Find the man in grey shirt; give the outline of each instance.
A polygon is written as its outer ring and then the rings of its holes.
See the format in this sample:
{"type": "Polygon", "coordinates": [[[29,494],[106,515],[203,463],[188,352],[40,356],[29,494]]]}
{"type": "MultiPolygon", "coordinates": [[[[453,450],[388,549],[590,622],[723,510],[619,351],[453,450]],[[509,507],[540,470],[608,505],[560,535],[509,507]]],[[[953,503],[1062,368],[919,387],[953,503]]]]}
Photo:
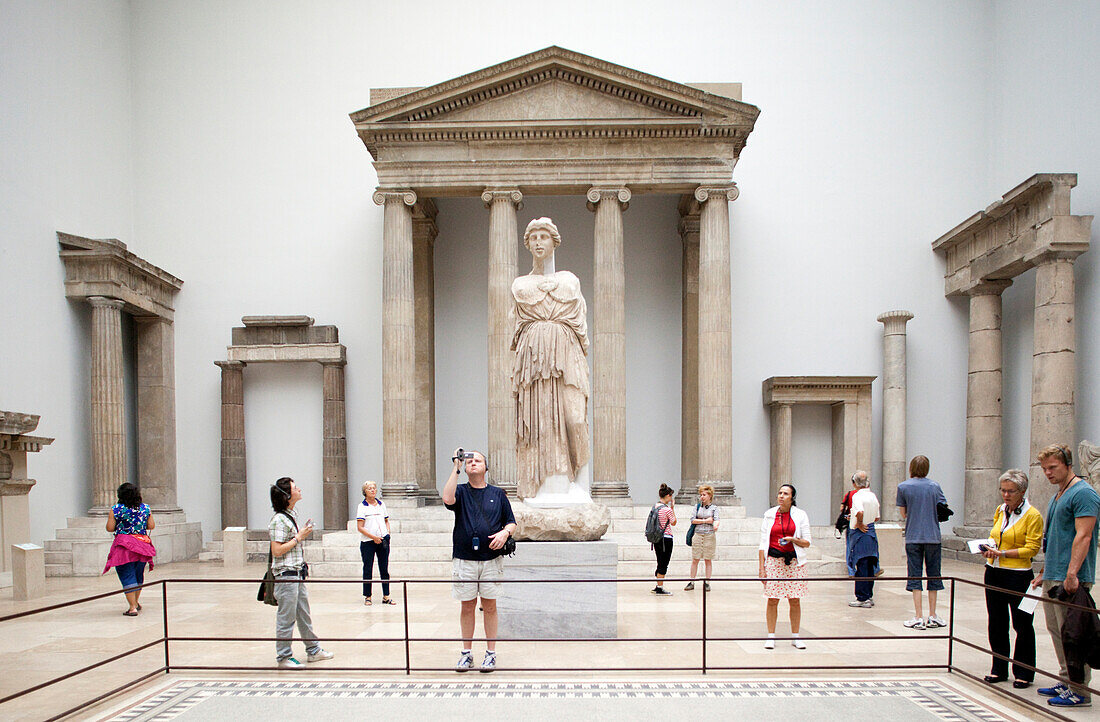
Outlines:
{"type": "Polygon", "coordinates": [[[896,503],[905,522],[905,542],[907,562],[907,579],[906,589],[912,591],[914,603],[914,617],[904,623],[905,627],[918,630],[946,626],[946,622],[936,614],[937,592],[945,588],[941,579],[930,579],[928,583],[928,596],[929,614],[927,618],[922,617],[922,576],[939,577],[941,572],[941,538],[936,505],[947,502],[939,483],[926,478],[931,464],[926,456],[918,455],[911,460],[909,467],[910,478],[898,485],[896,503]]]}

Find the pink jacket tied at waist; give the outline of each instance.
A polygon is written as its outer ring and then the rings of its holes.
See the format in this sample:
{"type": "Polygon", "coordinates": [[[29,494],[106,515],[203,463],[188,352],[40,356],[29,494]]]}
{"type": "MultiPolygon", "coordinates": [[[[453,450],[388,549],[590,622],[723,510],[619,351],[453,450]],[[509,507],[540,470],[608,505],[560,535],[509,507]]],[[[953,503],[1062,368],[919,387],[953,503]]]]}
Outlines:
{"type": "Polygon", "coordinates": [[[103,574],[113,567],[133,562],[149,562],[149,568],[153,569],[153,559],[156,554],[156,549],[147,535],[117,534],[109,551],[103,574]]]}

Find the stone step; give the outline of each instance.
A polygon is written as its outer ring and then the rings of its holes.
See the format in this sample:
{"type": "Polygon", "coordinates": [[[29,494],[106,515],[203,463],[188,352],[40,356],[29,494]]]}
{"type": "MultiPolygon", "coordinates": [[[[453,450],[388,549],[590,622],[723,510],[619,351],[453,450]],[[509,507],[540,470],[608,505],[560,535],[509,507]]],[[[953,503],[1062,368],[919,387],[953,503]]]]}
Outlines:
{"type": "MultiPolygon", "coordinates": [[[[730,518],[720,519],[719,532],[755,532],[758,536],[762,520],[759,518],[730,518]]],[[[648,509],[645,516],[634,518],[624,519],[612,517],[608,532],[616,533],[621,532],[634,532],[643,536],[648,513],[648,509]]],[[[684,521],[679,523],[672,529],[680,534],[686,534],[686,516],[684,521]]]]}
{"type": "Polygon", "coordinates": [[[73,576],[73,566],[70,562],[69,564],[45,564],[45,575],[48,577],[69,577],[73,576]]]}
{"type": "MultiPolygon", "coordinates": [[[[390,517],[391,530],[394,534],[401,533],[434,533],[445,532],[450,533],[454,524],[454,514],[449,512],[449,518],[420,519],[416,518],[403,519],[390,517]]],[[[355,531],[354,525],[350,531],[355,531]]]]}
{"type": "MultiPolygon", "coordinates": [[[[717,533],[717,545],[719,549],[727,547],[744,546],[750,546],[755,549],[759,541],[759,532],[728,532],[720,529],[717,533]]],[[[649,549],[650,544],[642,532],[629,531],[631,532],[609,532],[604,535],[603,540],[608,541],[615,541],[621,546],[641,546],[649,549]]],[[[687,546],[684,542],[684,534],[677,533],[674,538],[677,546],[687,546]]]]}
{"type": "Polygon", "coordinates": [[[44,561],[46,565],[55,564],[63,565],[67,564],[71,567],[73,556],[71,550],[67,550],[63,551],[44,551],[44,561]]]}
{"type": "Polygon", "coordinates": [[[72,540],[58,540],[54,539],[52,540],[46,540],[44,544],[44,548],[46,552],[55,551],[67,551],[71,553],[72,547],[72,540]]]}

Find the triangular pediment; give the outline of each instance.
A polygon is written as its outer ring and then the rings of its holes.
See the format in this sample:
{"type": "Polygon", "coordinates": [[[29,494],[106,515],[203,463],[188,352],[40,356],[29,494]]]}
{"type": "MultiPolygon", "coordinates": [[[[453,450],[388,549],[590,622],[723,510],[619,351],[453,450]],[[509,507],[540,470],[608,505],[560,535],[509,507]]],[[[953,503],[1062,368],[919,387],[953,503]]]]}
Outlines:
{"type": "Polygon", "coordinates": [[[352,119],[360,129],[376,124],[453,122],[474,124],[514,121],[661,119],[694,119],[745,125],[750,130],[759,112],[754,106],[557,47],[551,47],[458,78],[398,96],[352,114],[352,119]]]}

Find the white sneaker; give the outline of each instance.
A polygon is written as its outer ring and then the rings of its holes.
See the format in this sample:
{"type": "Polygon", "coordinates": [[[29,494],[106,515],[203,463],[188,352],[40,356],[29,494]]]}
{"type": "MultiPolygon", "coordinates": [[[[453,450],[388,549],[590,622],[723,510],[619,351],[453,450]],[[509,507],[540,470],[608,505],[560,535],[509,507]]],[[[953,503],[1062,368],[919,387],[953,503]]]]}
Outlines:
{"type": "Polygon", "coordinates": [[[848,603],[848,606],[851,607],[870,608],[874,606],[873,600],[869,599],[862,601],[858,600],[854,600],[848,603]]]}
{"type": "Polygon", "coordinates": [[[293,657],[289,657],[278,661],[277,665],[279,669],[302,669],[305,665],[293,657]]]}
{"type": "Polygon", "coordinates": [[[307,659],[308,662],[313,662],[329,660],[334,657],[334,653],[320,648],[316,653],[308,654],[307,659]]]}
{"type": "Polygon", "coordinates": [[[801,639],[796,637],[797,638],[792,639],[792,645],[797,649],[804,650],[806,649],[806,645],[801,639]]]}
{"type": "Polygon", "coordinates": [[[768,650],[773,650],[775,647],[775,638],[768,638],[765,643],[764,648],[768,650]]]}
{"type": "Polygon", "coordinates": [[[919,617],[915,617],[903,623],[904,627],[916,630],[923,630],[926,628],[924,619],[919,617]]]}
{"type": "Polygon", "coordinates": [[[946,627],[947,625],[944,619],[938,616],[933,614],[926,618],[925,622],[925,626],[929,628],[946,627]]]}
{"type": "Polygon", "coordinates": [[[472,653],[468,651],[463,651],[458,661],[455,665],[455,671],[461,673],[466,672],[474,668],[472,653]]]}
{"type": "Polygon", "coordinates": [[[482,673],[490,673],[496,670],[496,653],[487,651],[479,670],[482,673]]]}

